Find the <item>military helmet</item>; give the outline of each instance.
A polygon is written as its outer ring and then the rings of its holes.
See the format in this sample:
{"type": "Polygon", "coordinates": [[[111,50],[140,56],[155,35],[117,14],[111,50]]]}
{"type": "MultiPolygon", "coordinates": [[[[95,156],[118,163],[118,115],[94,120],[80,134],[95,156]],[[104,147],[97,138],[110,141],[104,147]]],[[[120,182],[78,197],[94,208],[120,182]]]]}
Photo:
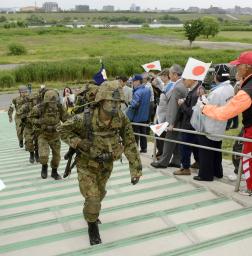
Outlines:
{"type": "Polygon", "coordinates": [[[20,85],[22,86],[19,86],[18,91],[19,89],[19,93],[24,93],[28,92],[28,88],[24,85],[20,85]]]}
{"type": "Polygon", "coordinates": [[[44,95],[44,103],[54,102],[58,102],[60,101],[58,92],[52,89],[48,90],[47,90],[44,95]]]}
{"type": "Polygon", "coordinates": [[[95,98],[95,102],[99,102],[103,100],[122,101],[123,103],[124,99],[125,101],[123,91],[118,81],[116,80],[112,81],[107,81],[103,82],[101,86],[100,86],[95,98]]]}

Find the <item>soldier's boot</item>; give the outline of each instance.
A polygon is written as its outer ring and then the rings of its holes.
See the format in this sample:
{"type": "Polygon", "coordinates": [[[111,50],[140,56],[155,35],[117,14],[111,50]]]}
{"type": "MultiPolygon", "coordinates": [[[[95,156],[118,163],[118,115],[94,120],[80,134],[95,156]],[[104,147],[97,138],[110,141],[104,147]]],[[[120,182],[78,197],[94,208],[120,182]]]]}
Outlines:
{"type": "Polygon", "coordinates": [[[102,243],[99,232],[99,228],[97,222],[97,221],[95,222],[88,222],[88,231],[90,243],[90,245],[94,245],[102,243]]]}
{"type": "Polygon", "coordinates": [[[58,168],[52,168],[51,177],[55,179],[56,180],[58,180],[62,179],[60,175],[58,174],[57,169],[58,168]]]}
{"type": "Polygon", "coordinates": [[[30,163],[34,163],[35,159],[34,158],[34,152],[30,152],[30,156],[29,161],[30,163]]]}
{"type": "Polygon", "coordinates": [[[35,150],[35,159],[38,164],[39,161],[39,155],[38,150],[35,150]]]}
{"type": "Polygon", "coordinates": [[[19,143],[19,147],[22,148],[23,148],[23,140],[20,140],[19,143]]]}
{"type": "Polygon", "coordinates": [[[46,179],[47,178],[48,166],[47,164],[43,165],[42,166],[41,175],[42,179],[46,179]]]}

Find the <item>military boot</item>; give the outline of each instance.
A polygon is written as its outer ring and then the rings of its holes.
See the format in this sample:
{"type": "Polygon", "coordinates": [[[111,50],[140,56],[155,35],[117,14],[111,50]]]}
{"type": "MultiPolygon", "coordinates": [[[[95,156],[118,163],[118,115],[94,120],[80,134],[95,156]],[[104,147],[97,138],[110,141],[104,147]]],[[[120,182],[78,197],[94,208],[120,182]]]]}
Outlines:
{"type": "Polygon", "coordinates": [[[23,148],[23,140],[20,140],[19,143],[19,147],[22,148],[23,148]]]}
{"type": "Polygon", "coordinates": [[[52,168],[51,177],[55,179],[56,180],[58,180],[62,179],[60,175],[58,174],[57,169],[58,168],[52,168]]]}
{"type": "Polygon", "coordinates": [[[42,179],[46,179],[47,177],[48,167],[47,163],[46,165],[42,165],[41,175],[42,179]]]}
{"type": "Polygon", "coordinates": [[[35,159],[38,164],[39,161],[39,155],[38,150],[35,150],[35,159]]]}
{"type": "Polygon", "coordinates": [[[34,163],[34,159],[35,161],[34,156],[34,152],[30,152],[30,156],[29,161],[30,163],[34,163]]]}
{"type": "Polygon", "coordinates": [[[97,222],[88,222],[88,232],[90,241],[90,245],[94,245],[102,243],[99,232],[99,228],[97,222]]]}

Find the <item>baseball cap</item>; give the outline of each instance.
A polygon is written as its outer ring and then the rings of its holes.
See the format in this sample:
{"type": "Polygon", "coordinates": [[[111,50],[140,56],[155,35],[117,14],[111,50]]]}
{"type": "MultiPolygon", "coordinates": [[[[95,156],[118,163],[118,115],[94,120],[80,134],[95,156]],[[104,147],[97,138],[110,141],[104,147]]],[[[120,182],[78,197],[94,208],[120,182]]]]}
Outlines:
{"type": "Polygon", "coordinates": [[[230,62],[231,65],[238,65],[243,64],[252,65],[252,51],[249,51],[241,53],[239,57],[235,60],[230,62]]]}
{"type": "Polygon", "coordinates": [[[230,75],[230,70],[228,66],[224,64],[220,64],[216,66],[215,69],[215,74],[220,76],[223,77],[229,77],[230,75]]]}
{"type": "Polygon", "coordinates": [[[143,79],[142,75],[138,74],[137,74],[133,76],[132,81],[134,81],[143,80],[143,79]]]}

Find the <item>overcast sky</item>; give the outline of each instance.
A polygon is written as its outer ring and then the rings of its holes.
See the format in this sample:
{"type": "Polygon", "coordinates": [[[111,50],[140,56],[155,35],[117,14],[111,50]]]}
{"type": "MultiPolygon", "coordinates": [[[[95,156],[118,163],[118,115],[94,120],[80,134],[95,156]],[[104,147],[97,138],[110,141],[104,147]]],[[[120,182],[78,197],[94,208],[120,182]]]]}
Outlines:
{"type": "MultiPolygon", "coordinates": [[[[243,7],[252,7],[252,0],[200,0],[202,1],[196,0],[136,0],[95,0],[97,1],[89,0],[70,0],[72,1],[66,0],[37,0],[37,6],[41,6],[45,2],[57,2],[62,9],[74,8],[75,5],[84,4],[89,5],[91,9],[101,9],[105,5],[114,5],[116,9],[120,8],[121,9],[129,9],[130,5],[134,3],[144,9],[149,8],[153,9],[157,7],[159,9],[168,9],[172,7],[179,8],[187,8],[190,6],[197,6],[201,8],[205,8],[211,5],[226,8],[230,8],[236,5],[243,7]]],[[[35,5],[35,0],[0,0],[0,8],[11,7],[19,7],[35,5]]]]}

